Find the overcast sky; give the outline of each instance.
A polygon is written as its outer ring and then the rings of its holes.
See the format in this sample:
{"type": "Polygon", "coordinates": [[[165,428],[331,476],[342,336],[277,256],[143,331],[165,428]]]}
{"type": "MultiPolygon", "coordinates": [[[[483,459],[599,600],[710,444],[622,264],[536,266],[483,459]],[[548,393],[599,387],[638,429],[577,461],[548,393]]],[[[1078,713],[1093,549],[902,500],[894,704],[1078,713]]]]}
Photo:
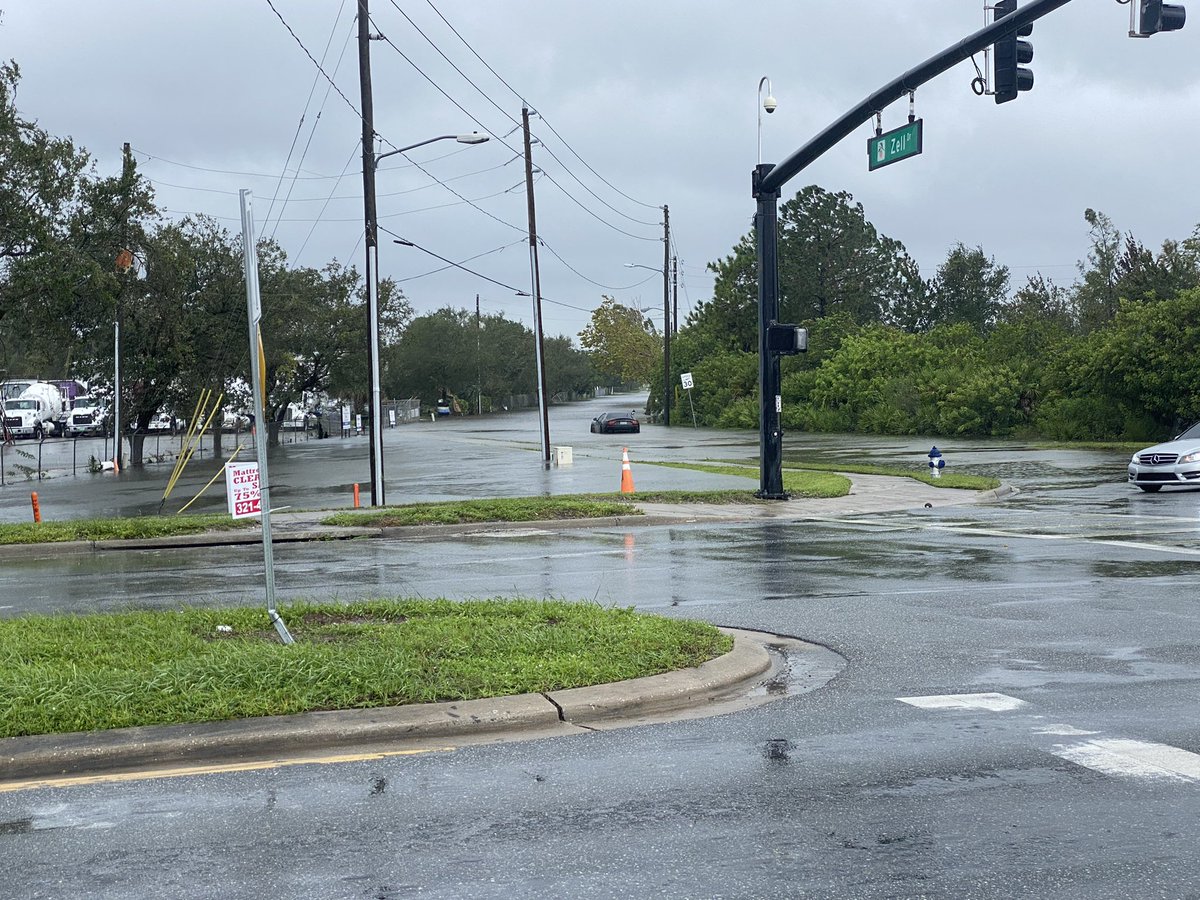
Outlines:
{"type": "MultiPolygon", "coordinates": [[[[681,261],[680,316],[712,291],[705,265],[726,255],[751,226],[750,172],[757,161],[759,79],[769,75],[779,109],[761,117],[764,161],[779,162],[871,92],[985,24],[981,0],[798,0],[733,4],[687,0],[580,2],[369,0],[374,29],[386,39],[371,42],[376,130],[386,151],[444,134],[481,131],[494,137],[478,147],[442,141],[409,153],[383,161],[378,177],[380,226],[485,275],[517,290],[530,290],[526,204],[519,128],[523,100],[534,109],[537,215],[546,333],[576,336],[603,294],[662,313],[662,204],[669,205],[674,251],[681,261]]],[[[279,241],[294,265],[320,266],[334,258],[364,267],[356,0],[121,0],[0,0],[0,55],[22,66],[17,107],[47,130],[88,148],[104,175],[119,171],[121,143],[128,142],[170,217],[203,212],[240,231],[238,189],[253,189],[258,228],[279,241]],[[331,89],[302,43],[345,96],[331,89]]],[[[853,194],[879,231],[904,243],[928,279],[956,242],[979,247],[1011,270],[1014,289],[1036,271],[1069,285],[1089,245],[1083,211],[1095,207],[1149,246],[1187,237],[1200,219],[1194,162],[1200,142],[1200,7],[1184,30],[1143,40],[1128,39],[1129,7],[1110,0],[1075,0],[1035,25],[1034,90],[1001,107],[970,92],[974,68],[965,62],[918,91],[915,111],[925,121],[924,155],[872,173],[866,167],[867,124],[785,185],[784,200],[809,183],[853,194]]],[[[442,264],[381,234],[381,271],[401,282],[419,313],[448,305],[500,312],[531,323],[531,301],[506,288],[442,264]]],[[[884,111],[885,130],[906,122],[906,100],[884,111]]]]}

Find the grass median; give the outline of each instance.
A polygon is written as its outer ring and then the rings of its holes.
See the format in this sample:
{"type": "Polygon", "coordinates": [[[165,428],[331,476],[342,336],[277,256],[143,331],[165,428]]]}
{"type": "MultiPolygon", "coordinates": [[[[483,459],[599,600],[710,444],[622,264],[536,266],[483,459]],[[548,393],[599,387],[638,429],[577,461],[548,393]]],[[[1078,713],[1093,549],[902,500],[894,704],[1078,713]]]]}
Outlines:
{"type": "Polygon", "coordinates": [[[38,523],[0,523],[0,544],[26,544],[151,538],[247,528],[258,525],[256,519],[234,520],[226,514],[199,514],[182,516],[144,516],[128,518],[99,518],[45,521],[38,523]]]}
{"type": "Polygon", "coordinates": [[[710,625],[584,603],[526,600],[447,601],[394,599],[341,604],[300,604],[279,608],[296,642],[284,647],[261,609],[203,609],[66,616],[22,616],[0,622],[0,737],[102,730],[130,726],[198,723],[325,710],[354,709],[543,692],[613,682],[695,666],[730,650],[733,640],[710,625]]]}

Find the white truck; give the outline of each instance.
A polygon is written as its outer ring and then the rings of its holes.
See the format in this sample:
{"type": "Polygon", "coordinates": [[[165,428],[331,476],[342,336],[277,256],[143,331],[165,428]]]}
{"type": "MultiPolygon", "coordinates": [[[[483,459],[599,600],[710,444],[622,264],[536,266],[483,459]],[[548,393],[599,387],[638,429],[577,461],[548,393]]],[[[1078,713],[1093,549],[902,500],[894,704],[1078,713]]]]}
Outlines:
{"type": "Polygon", "coordinates": [[[67,436],[72,437],[83,435],[98,435],[104,432],[106,423],[107,408],[100,399],[89,395],[79,395],[72,401],[70,411],[66,414],[65,429],[67,436]]]}
{"type": "Polygon", "coordinates": [[[4,400],[4,428],[13,437],[34,437],[40,439],[55,432],[66,411],[66,403],[60,390],[54,385],[44,382],[33,382],[17,397],[4,400]]]}

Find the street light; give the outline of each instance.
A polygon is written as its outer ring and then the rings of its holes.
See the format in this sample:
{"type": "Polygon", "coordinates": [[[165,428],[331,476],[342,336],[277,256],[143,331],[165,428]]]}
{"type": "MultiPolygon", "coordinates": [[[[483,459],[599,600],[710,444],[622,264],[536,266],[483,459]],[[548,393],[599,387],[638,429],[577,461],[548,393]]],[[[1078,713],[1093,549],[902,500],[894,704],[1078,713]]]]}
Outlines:
{"type": "Polygon", "coordinates": [[[663,423],[665,427],[669,427],[671,386],[670,369],[670,343],[672,328],[670,305],[670,292],[669,269],[665,258],[662,270],[641,264],[625,263],[626,268],[641,268],[656,272],[661,272],[664,280],[664,341],[663,384],[664,393],[663,402],[663,423]]]}
{"type": "Polygon", "coordinates": [[[368,359],[370,374],[370,442],[371,506],[385,506],[383,462],[379,325],[378,226],[375,199],[375,177],[380,161],[387,157],[402,153],[439,141],[452,140],[465,144],[480,144],[489,140],[489,136],[476,133],[442,135],[383,153],[373,155],[367,179],[364,200],[366,224],[366,279],[369,328],[368,343],[368,359]]]}
{"type": "Polygon", "coordinates": [[[773,113],[777,107],[777,102],[773,96],[771,84],[769,77],[763,76],[760,80],[758,87],[759,110],[758,115],[758,161],[761,165],[762,160],[761,145],[762,121],[762,111],[764,110],[769,114],[773,113]],[[762,89],[765,83],[767,90],[767,96],[764,101],[762,95],[762,89]]]}

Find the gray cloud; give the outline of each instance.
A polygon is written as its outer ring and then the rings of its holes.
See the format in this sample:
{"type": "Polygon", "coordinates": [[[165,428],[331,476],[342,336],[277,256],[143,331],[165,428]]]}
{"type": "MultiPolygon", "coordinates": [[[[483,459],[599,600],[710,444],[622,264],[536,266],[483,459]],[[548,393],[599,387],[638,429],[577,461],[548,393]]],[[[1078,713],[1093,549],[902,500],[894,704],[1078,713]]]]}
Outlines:
{"type": "MultiPolygon", "coordinates": [[[[724,256],[751,225],[750,171],[755,163],[758,79],[769,74],[780,109],[762,121],[764,157],[777,162],[874,89],[984,24],[978,0],[863,1],[797,0],[737,5],[712,2],[569,4],[516,1],[437,7],[472,46],[546,121],[534,120],[536,164],[548,175],[537,184],[539,232],[570,268],[545,251],[542,278],[545,296],[587,310],[606,292],[629,304],[661,305],[661,280],[624,263],[661,266],[660,206],[667,202],[684,271],[683,310],[709,294],[703,264],[724,256]],[[547,122],[601,175],[634,203],[593,175],[549,129],[547,122]]],[[[966,62],[917,93],[917,113],[926,120],[925,153],[917,159],[868,174],[865,126],[790,182],[785,197],[809,182],[853,193],[880,230],[906,244],[928,278],[955,242],[977,245],[1013,270],[1014,286],[1036,270],[1067,283],[1088,246],[1083,209],[1094,206],[1149,245],[1188,235],[1199,219],[1190,166],[1200,135],[1195,115],[1200,79],[1195,60],[1200,24],[1144,41],[1126,38],[1128,7],[1106,0],[1076,0],[1035,26],[1035,90],[999,107],[968,89],[975,70],[966,62]]],[[[319,265],[333,257],[362,266],[359,127],[353,111],[324,81],[264,0],[210,0],[200,3],[58,1],[9,5],[0,24],[0,51],[23,66],[18,105],[53,133],[70,135],[93,152],[100,170],[116,172],[122,142],[129,140],[170,215],[205,211],[237,230],[238,188],[254,189],[259,223],[300,264],[319,265]],[[307,149],[302,176],[264,222],[294,138],[307,149]]],[[[498,137],[479,148],[440,143],[413,152],[412,158],[496,218],[479,213],[401,159],[389,161],[379,180],[381,225],[450,258],[463,259],[519,240],[526,223],[522,181],[519,134],[510,134],[522,102],[478,61],[425,2],[370,0],[375,25],[393,42],[372,42],[376,130],[395,147],[445,133],[486,128],[498,137]],[[481,96],[403,19],[401,8],[491,99],[481,96]]],[[[273,1],[310,52],[321,58],[353,106],[359,105],[353,2],[273,1]]],[[[477,291],[489,309],[530,320],[529,301],[464,273],[451,271],[403,282],[418,309],[472,305],[477,291]]],[[[519,243],[469,264],[495,279],[528,291],[528,250],[519,243]]],[[[436,260],[386,241],[381,248],[383,272],[404,280],[439,267],[436,260]]],[[[547,304],[547,330],[574,335],[587,321],[587,312],[547,304]]],[[[885,128],[904,121],[906,103],[884,111],[885,128]]]]}

